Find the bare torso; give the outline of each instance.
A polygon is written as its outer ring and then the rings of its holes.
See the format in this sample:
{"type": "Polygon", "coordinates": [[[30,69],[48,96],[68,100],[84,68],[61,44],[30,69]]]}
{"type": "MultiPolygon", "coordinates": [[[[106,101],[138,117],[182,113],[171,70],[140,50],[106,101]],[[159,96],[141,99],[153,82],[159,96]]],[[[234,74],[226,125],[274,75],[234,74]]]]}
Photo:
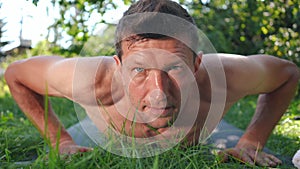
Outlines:
{"type": "MultiPolygon", "coordinates": [[[[83,81],[85,82],[83,86],[91,84],[96,84],[92,87],[86,87],[93,90],[87,92],[89,96],[84,97],[77,101],[82,107],[84,107],[88,115],[97,127],[99,129],[104,133],[109,125],[119,131],[125,131],[127,135],[131,136],[132,126],[131,118],[126,116],[126,111],[124,113],[121,105],[127,103],[128,98],[126,98],[122,83],[116,72],[116,66],[113,58],[106,57],[99,60],[98,64],[94,63],[98,68],[98,72],[90,72],[95,74],[90,76],[95,78],[88,79],[96,82],[92,83],[88,81],[83,81]],[[105,70],[105,79],[97,80],[97,74],[103,74],[105,70]],[[86,97],[93,97],[94,92],[94,99],[86,99],[86,97]],[[84,100],[83,103],[79,100],[84,100]],[[91,100],[88,103],[87,100],[91,100]]],[[[197,127],[193,129],[198,138],[202,129],[204,124],[210,132],[214,129],[223,116],[237,100],[245,96],[245,94],[240,93],[236,94],[233,90],[229,90],[232,88],[230,82],[226,81],[220,83],[212,87],[210,84],[216,82],[208,76],[215,72],[208,72],[206,67],[217,60],[221,62],[224,58],[217,56],[211,56],[206,62],[206,56],[203,57],[203,61],[198,71],[195,76],[197,83],[199,95],[199,101],[192,100],[194,101],[189,100],[190,105],[198,107],[197,117],[194,123],[189,124],[192,126],[197,127]],[[212,90],[226,91],[226,93],[218,92],[218,91],[214,93],[216,97],[225,98],[222,100],[212,100],[212,90]],[[208,111],[214,116],[207,118],[208,111]],[[217,107],[216,111],[212,112],[213,107],[217,107]],[[211,58],[215,57],[215,59],[211,59],[211,58]]],[[[134,135],[137,137],[150,137],[158,134],[145,123],[135,123],[135,131],[134,135]]],[[[213,67],[213,69],[219,69],[224,76],[223,79],[229,76],[228,68],[223,66],[225,65],[220,63],[219,67],[213,67]]],[[[161,128],[157,128],[157,131],[162,132],[166,131],[169,127],[163,126],[161,128]]],[[[167,120],[162,119],[160,123],[167,123],[167,120]]],[[[83,76],[89,76],[87,73],[83,76]]],[[[78,95],[82,96],[82,92],[78,95]]],[[[188,138],[192,140],[195,138],[188,138]]]]}

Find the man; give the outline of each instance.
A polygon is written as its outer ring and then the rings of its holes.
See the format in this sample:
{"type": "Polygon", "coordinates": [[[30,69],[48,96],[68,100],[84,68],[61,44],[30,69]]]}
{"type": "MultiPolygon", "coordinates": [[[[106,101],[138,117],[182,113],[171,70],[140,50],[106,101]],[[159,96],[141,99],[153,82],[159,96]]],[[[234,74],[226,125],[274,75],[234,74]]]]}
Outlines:
{"type": "MultiPolygon", "coordinates": [[[[68,98],[82,105],[99,130],[103,131],[107,122],[118,132],[124,131],[125,135],[141,138],[153,137],[162,134],[173,134],[167,131],[180,115],[182,108],[186,114],[185,118],[190,116],[193,108],[197,108],[197,114],[185,137],[190,145],[198,142],[210,109],[223,103],[213,103],[213,89],[217,89],[219,93],[226,93],[222,115],[237,101],[247,95],[260,94],[258,99],[256,112],[249,126],[235,147],[224,151],[224,160],[227,160],[227,153],[248,163],[274,167],[282,162],[278,158],[260,151],[264,146],[271,132],[287,108],[295,92],[300,75],[299,70],[293,63],[270,56],[262,55],[255,55],[246,57],[237,55],[219,54],[218,58],[222,64],[225,77],[225,84],[221,87],[211,79],[208,67],[203,66],[204,61],[215,57],[211,54],[207,55],[197,54],[194,49],[198,44],[190,30],[183,31],[179,29],[168,36],[147,31],[149,25],[148,21],[157,18],[151,15],[146,17],[130,18],[126,21],[125,17],[134,14],[150,12],[166,13],[181,18],[194,25],[194,21],[182,7],[176,3],[168,0],[141,0],[130,7],[117,27],[116,36],[116,47],[117,55],[113,57],[78,58],[64,59],[60,57],[36,57],[15,62],[9,66],[5,73],[5,78],[12,94],[21,109],[43,135],[48,137],[55,148],[57,141],[57,134],[61,125],[48,102],[48,128],[45,130],[44,105],[45,95],[68,98]],[[197,87],[197,91],[189,89],[194,83],[197,87]],[[143,32],[137,33],[139,28],[147,29],[143,32]],[[100,108],[101,119],[97,112],[100,108]]],[[[61,135],[58,142],[60,153],[72,153],[89,151],[89,148],[76,145],[65,129],[61,128],[61,135]]],[[[158,29],[167,29],[166,34],[174,30],[163,26],[157,26],[158,29]]],[[[210,64],[211,70],[220,69],[210,64]]]]}

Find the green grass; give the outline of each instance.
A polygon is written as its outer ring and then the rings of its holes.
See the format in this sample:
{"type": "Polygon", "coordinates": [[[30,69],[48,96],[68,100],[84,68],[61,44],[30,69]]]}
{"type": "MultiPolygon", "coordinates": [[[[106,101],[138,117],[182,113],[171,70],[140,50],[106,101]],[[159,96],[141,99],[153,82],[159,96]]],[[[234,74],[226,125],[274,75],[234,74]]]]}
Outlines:
{"type": "MultiPolygon", "coordinates": [[[[43,139],[34,127],[19,109],[9,93],[6,85],[3,79],[0,79],[0,88],[5,89],[0,92],[0,168],[156,168],[212,168],[221,169],[226,168],[230,169],[235,168],[264,168],[260,167],[251,166],[234,161],[229,163],[221,163],[215,155],[211,154],[211,148],[208,146],[196,146],[183,149],[177,146],[170,150],[154,157],[136,159],[121,157],[108,152],[100,148],[96,148],[94,151],[82,154],[73,155],[68,157],[62,157],[58,155],[56,150],[47,148],[43,139]]],[[[300,100],[293,102],[268,141],[267,147],[276,153],[291,157],[299,147],[300,143],[300,121],[293,120],[293,117],[299,114],[300,106],[300,100]]],[[[225,119],[241,129],[245,129],[254,111],[256,103],[255,104],[256,97],[248,97],[235,105],[226,116],[225,119]]],[[[61,98],[51,98],[53,107],[56,112],[65,126],[68,127],[78,122],[74,107],[72,102],[61,98]]],[[[283,165],[278,168],[290,168],[290,166],[283,165]]]]}

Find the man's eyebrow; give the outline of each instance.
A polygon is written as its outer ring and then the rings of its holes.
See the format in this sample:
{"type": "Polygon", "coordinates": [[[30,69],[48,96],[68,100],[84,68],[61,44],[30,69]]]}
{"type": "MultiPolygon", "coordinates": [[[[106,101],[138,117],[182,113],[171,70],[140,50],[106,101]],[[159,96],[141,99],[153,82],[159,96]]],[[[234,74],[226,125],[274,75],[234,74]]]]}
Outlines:
{"type": "Polygon", "coordinates": [[[145,63],[144,63],[139,60],[134,60],[132,63],[132,64],[137,65],[145,65],[145,63]]]}
{"type": "Polygon", "coordinates": [[[174,54],[177,55],[181,56],[182,57],[186,57],[187,53],[186,47],[185,46],[177,45],[176,49],[174,50],[174,54]]]}
{"type": "Polygon", "coordinates": [[[170,67],[171,66],[184,64],[184,61],[178,60],[177,61],[171,62],[166,64],[165,67],[170,67]]]}
{"type": "Polygon", "coordinates": [[[187,55],[183,53],[176,53],[175,55],[181,59],[186,59],[187,55]]]}
{"type": "Polygon", "coordinates": [[[144,62],[144,58],[143,60],[142,56],[140,56],[134,59],[130,60],[129,61],[129,65],[142,65],[140,66],[144,65],[148,65],[144,62]]]}
{"type": "Polygon", "coordinates": [[[185,52],[179,51],[175,53],[173,53],[177,58],[178,56],[177,60],[187,61],[188,59],[188,58],[187,54],[183,53],[185,52]]]}

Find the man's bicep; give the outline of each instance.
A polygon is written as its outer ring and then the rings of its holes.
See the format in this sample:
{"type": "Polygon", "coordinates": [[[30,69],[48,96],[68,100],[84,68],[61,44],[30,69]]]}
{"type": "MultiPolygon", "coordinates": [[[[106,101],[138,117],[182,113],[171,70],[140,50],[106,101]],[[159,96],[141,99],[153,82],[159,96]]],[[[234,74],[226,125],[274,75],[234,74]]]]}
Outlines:
{"type": "Polygon", "coordinates": [[[265,93],[269,93],[275,90],[281,86],[286,82],[287,82],[293,73],[294,64],[288,61],[271,56],[265,55],[251,55],[253,56],[248,56],[249,61],[253,64],[253,69],[255,69],[252,74],[250,79],[258,80],[259,81],[258,85],[253,92],[256,94],[265,93]]]}
{"type": "Polygon", "coordinates": [[[95,92],[100,90],[96,90],[96,86],[97,81],[101,83],[101,84],[97,86],[97,89],[101,88],[99,95],[102,96],[106,94],[111,91],[109,87],[107,87],[107,83],[111,77],[110,73],[109,63],[113,59],[104,59],[104,57],[86,57],[82,58],[77,58],[65,59],[58,62],[54,64],[49,68],[47,78],[47,83],[50,90],[56,92],[51,94],[55,96],[59,95],[70,99],[76,102],[83,104],[89,104],[93,103],[96,98],[95,92]]]}
{"type": "Polygon", "coordinates": [[[224,55],[223,60],[224,65],[226,74],[228,91],[232,91],[238,95],[249,95],[256,94],[269,93],[275,90],[285,83],[289,79],[293,73],[295,69],[295,65],[288,61],[271,56],[265,55],[253,55],[249,56],[231,55],[224,55]]]}
{"type": "Polygon", "coordinates": [[[8,83],[16,83],[20,84],[33,91],[40,94],[44,93],[45,89],[45,74],[48,67],[47,65],[48,65],[54,62],[59,59],[61,58],[57,57],[48,57],[38,56],[40,57],[35,57],[27,59],[17,61],[11,64],[7,69],[5,73],[5,76],[8,83]]]}
{"type": "Polygon", "coordinates": [[[52,68],[55,64],[64,60],[63,58],[55,56],[37,56],[39,57],[34,57],[29,59],[18,61],[9,66],[9,67],[6,74],[7,74],[7,78],[26,87],[31,90],[42,95],[48,94],[50,96],[54,96],[63,97],[63,95],[55,88],[53,88],[54,84],[60,79],[61,75],[56,71],[52,68]],[[52,72],[54,73],[49,73],[52,72]]]}

